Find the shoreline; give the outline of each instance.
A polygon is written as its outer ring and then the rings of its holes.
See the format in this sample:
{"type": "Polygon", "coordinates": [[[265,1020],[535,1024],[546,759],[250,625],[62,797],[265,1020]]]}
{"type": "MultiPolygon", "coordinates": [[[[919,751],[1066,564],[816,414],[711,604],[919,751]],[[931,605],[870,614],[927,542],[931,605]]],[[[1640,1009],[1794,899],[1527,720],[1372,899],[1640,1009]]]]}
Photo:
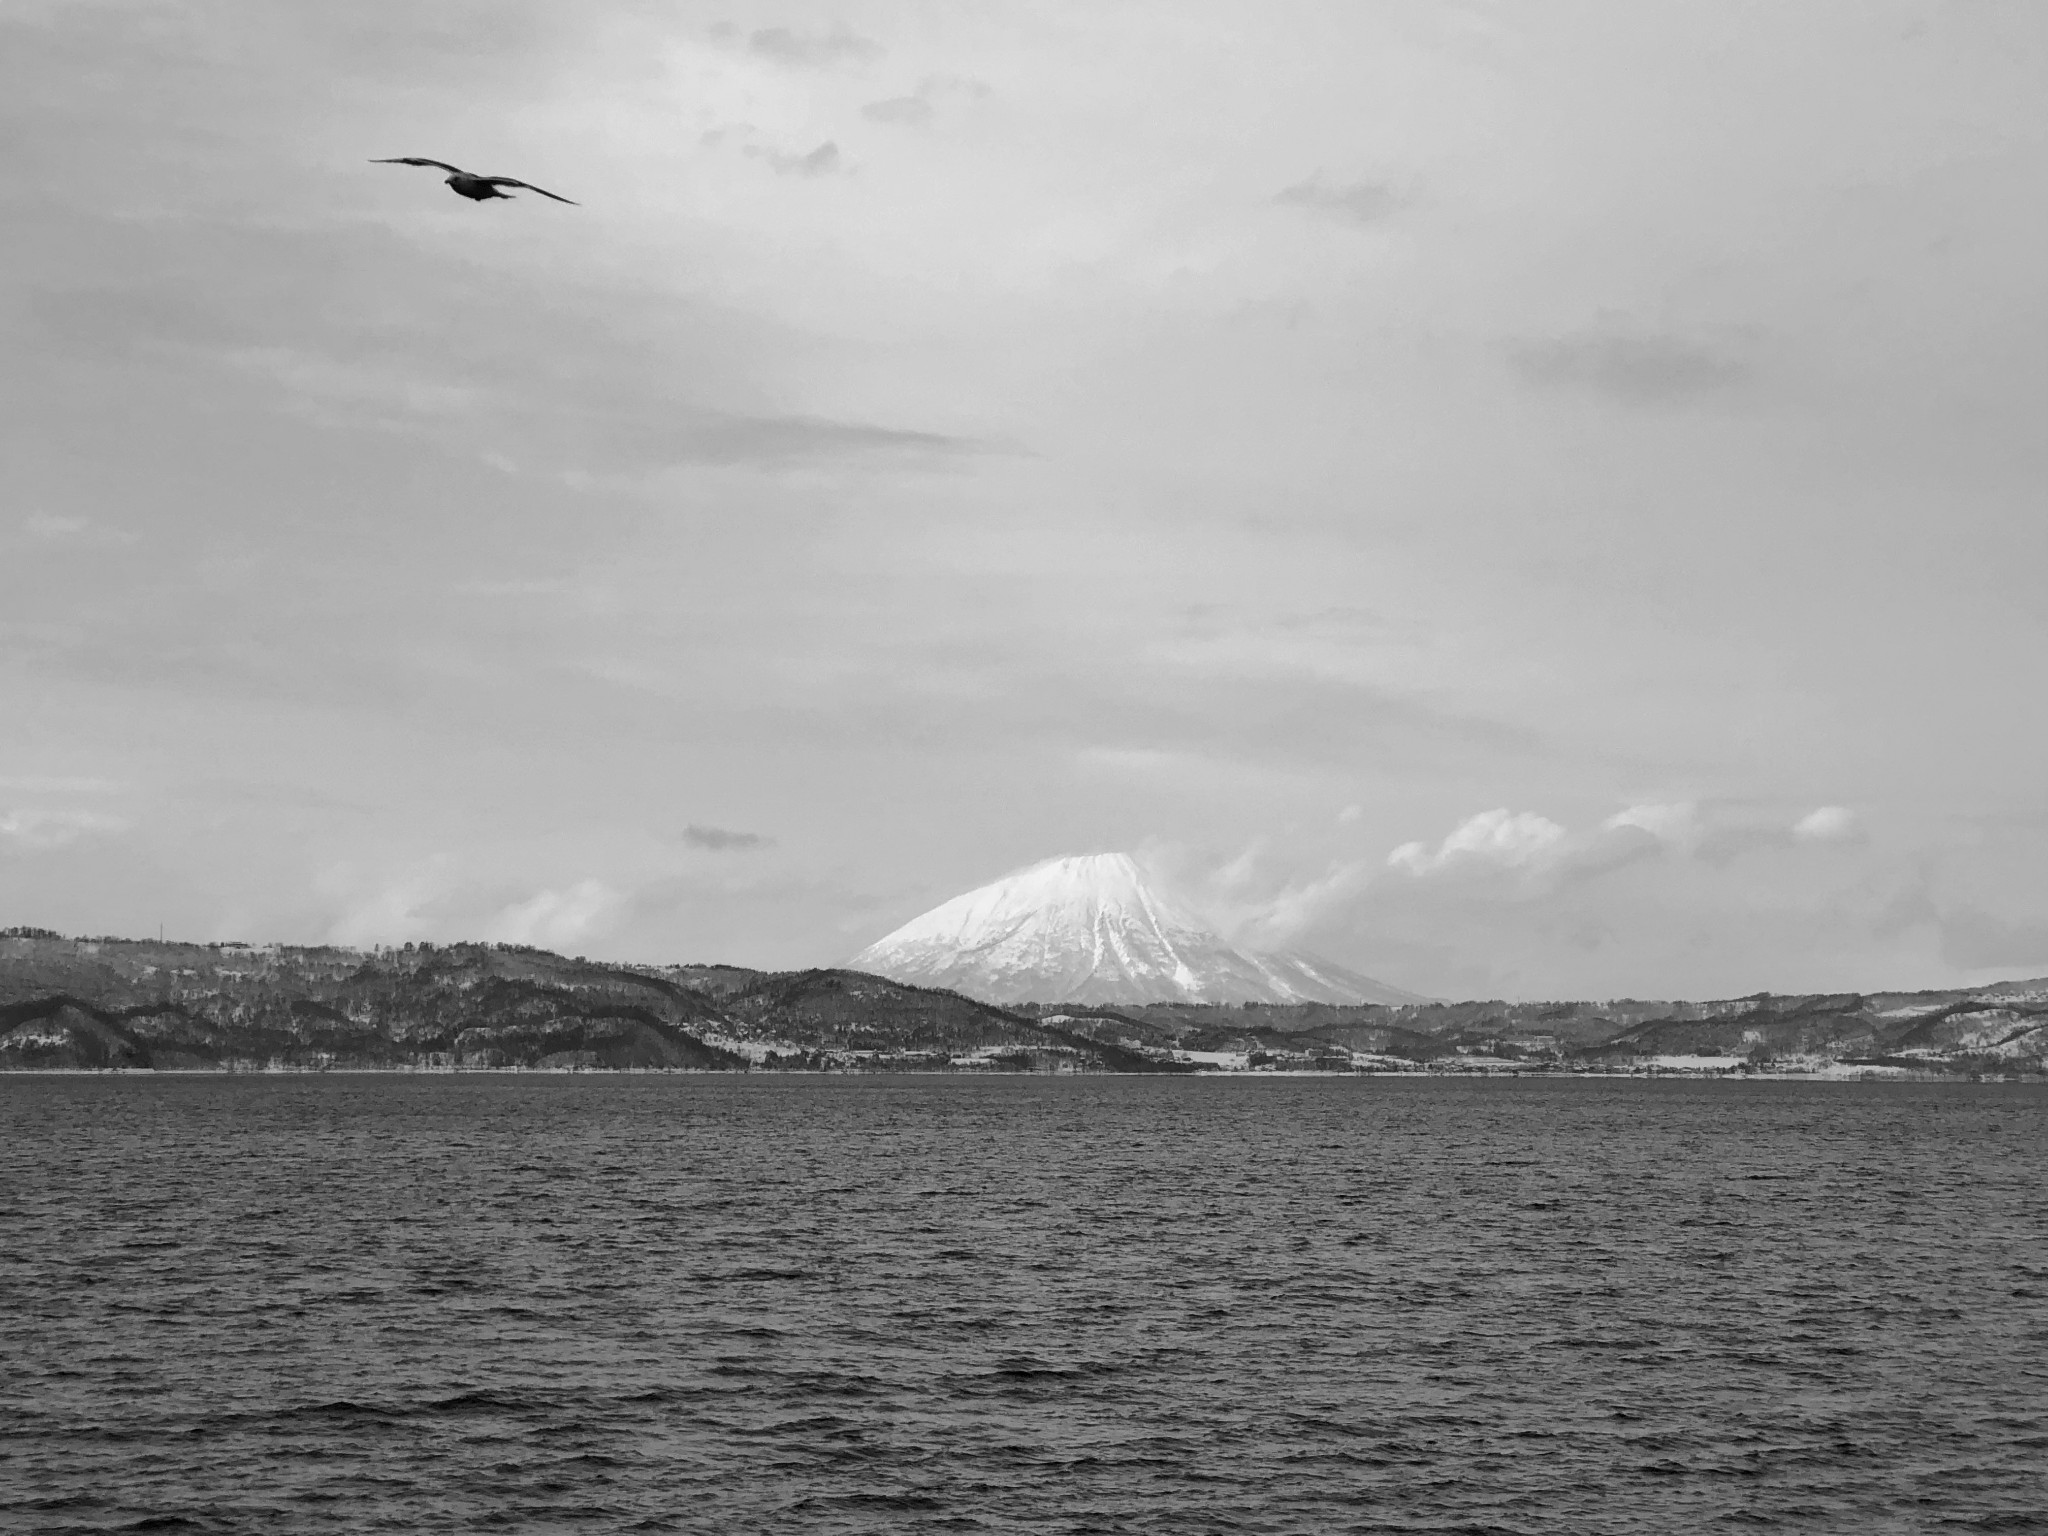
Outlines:
{"type": "Polygon", "coordinates": [[[845,1070],[785,1068],[739,1071],[712,1068],[492,1067],[314,1067],[268,1066],[191,1068],[17,1068],[0,1071],[0,1080],[53,1077],[122,1078],[362,1077],[367,1078],[572,1077],[681,1077],[741,1080],[776,1078],[833,1079],[1169,1079],[1207,1082],[1274,1079],[1670,1081],[1740,1083],[1927,1083],[2048,1085],[2048,1074],[1971,1074],[1875,1067],[1793,1072],[1662,1069],[1611,1072],[1554,1070],[1509,1071],[1421,1069],[1402,1071],[1229,1070],[1198,1072],[1048,1072],[992,1069],[942,1070],[845,1070]]]}

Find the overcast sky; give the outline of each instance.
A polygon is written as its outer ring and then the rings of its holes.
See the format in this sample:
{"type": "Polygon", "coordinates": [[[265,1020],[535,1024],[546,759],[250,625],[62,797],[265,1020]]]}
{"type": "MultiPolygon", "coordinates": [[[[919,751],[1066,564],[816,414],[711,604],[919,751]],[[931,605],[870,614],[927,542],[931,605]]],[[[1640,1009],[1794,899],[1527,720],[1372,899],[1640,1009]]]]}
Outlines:
{"type": "Polygon", "coordinates": [[[0,919],[80,932],[360,943],[488,936],[620,959],[830,964],[941,899],[1043,856],[1128,848],[1248,942],[1295,945],[1434,995],[1607,997],[1939,984],[2048,971],[2048,9],[2031,0],[1700,0],[718,4],[11,0],[0,12],[0,919]],[[400,154],[522,177],[568,198],[469,204],[400,154]]]}

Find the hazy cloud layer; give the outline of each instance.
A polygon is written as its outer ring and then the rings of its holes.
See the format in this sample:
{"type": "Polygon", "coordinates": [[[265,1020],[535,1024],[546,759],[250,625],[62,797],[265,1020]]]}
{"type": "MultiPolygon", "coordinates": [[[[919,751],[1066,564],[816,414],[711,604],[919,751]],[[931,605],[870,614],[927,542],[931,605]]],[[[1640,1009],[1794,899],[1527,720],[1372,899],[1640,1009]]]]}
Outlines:
{"type": "Polygon", "coordinates": [[[764,848],[772,845],[772,840],[760,834],[705,826],[689,825],[682,832],[682,840],[690,846],[715,851],[746,851],[764,848]]]}
{"type": "Polygon", "coordinates": [[[31,513],[21,525],[29,537],[38,541],[112,545],[132,543],[136,537],[133,533],[106,525],[81,516],[65,516],[44,512],[31,513]]]}
{"type": "Polygon", "coordinates": [[[747,47],[754,54],[780,63],[810,67],[821,67],[847,63],[864,63],[880,58],[886,50],[873,40],[845,31],[801,33],[781,26],[754,30],[746,38],[747,47]]]}
{"type": "Polygon", "coordinates": [[[1609,327],[1514,345],[1509,355],[1521,377],[1537,385],[1569,387],[1631,403],[1660,404],[1679,402],[1731,388],[1746,379],[1749,370],[1729,353],[1684,338],[1609,327]]]}
{"type": "Polygon", "coordinates": [[[934,115],[932,103],[920,96],[902,96],[868,103],[860,109],[861,115],[869,121],[918,128],[929,126],[934,115]]]}
{"type": "Polygon", "coordinates": [[[28,848],[43,849],[58,848],[84,837],[117,833],[126,829],[128,823],[122,818],[90,810],[22,808],[0,812],[0,841],[28,848]]]}
{"type": "Polygon", "coordinates": [[[1376,223],[1390,216],[1400,208],[1404,199],[1392,186],[1379,182],[1332,183],[1314,177],[1285,188],[1276,196],[1278,202],[1328,213],[1349,221],[1365,224],[1376,223]]]}
{"type": "Polygon", "coordinates": [[[113,780],[92,777],[40,776],[0,775],[0,792],[22,792],[34,794],[102,796],[119,792],[124,787],[113,780]]]}
{"type": "Polygon", "coordinates": [[[830,176],[844,169],[843,158],[835,141],[826,141],[805,152],[798,153],[783,151],[759,145],[746,145],[741,153],[766,161],[778,174],[804,177],[830,176]]]}
{"type": "Polygon", "coordinates": [[[1975,907],[1968,906],[1939,915],[1938,924],[1944,958],[1966,971],[2017,970],[2033,973],[2048,971],[2048,919],[2009,921],[1975,907]]]}

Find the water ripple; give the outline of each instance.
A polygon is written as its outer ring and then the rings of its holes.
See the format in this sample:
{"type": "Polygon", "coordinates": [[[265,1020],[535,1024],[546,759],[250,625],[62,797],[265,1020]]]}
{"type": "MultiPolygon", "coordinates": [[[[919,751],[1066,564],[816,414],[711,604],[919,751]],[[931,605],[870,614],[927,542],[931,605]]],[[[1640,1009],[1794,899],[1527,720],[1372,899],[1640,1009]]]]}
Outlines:
{"type": "Polygon", "coordinates": [[[2048,1531],[2048,1276],[2039,1190],[2048,1186],[2048,1090],[2024,1085],[1073,1079],[23,1077],[0,1082],[1,1526],[51,1532],[581,1531],[1291,1533],[1295,1532],[2048,1531]]]}

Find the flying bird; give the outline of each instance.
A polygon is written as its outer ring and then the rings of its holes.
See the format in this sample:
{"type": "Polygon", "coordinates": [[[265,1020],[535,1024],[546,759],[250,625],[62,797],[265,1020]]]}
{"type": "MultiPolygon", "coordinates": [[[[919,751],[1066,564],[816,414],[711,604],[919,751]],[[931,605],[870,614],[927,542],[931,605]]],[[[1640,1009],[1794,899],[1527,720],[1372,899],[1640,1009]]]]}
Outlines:
{"type": "Polygon", "coordinates": [[[478,201],[509,196],[499,188],[510,187],[533,191],[549,198],[576,206],[574,202],[526,182],[506,176],[480,176],[436,160],[414,157],[401,157],[392,159],[375,159],[371,163],[399,164],[414,166],[430,166],[447,171],[446,184],[459,195],[478,201]]]}

